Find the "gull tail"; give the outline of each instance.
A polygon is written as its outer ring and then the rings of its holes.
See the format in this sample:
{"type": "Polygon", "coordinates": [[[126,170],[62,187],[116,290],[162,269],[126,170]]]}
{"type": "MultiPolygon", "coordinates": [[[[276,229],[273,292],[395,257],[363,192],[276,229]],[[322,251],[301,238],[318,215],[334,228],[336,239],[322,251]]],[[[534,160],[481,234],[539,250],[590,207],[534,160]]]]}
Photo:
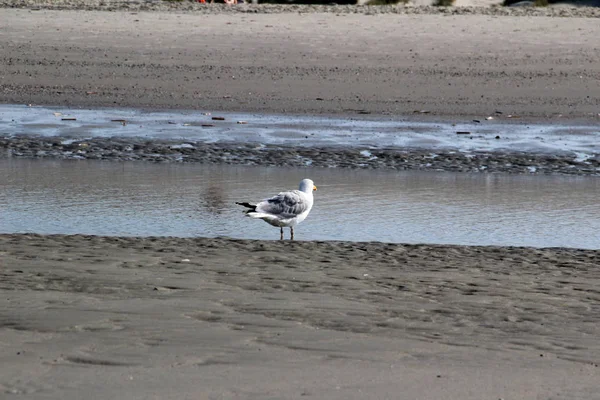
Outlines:
{"type": "Polygon", "coordinates": [[[255,204],[251,204],[247,202],[236,202],[236,204],[248,208],[248,210],[246,210],[246,213],[256,212],[256,206],[255,204]]]}

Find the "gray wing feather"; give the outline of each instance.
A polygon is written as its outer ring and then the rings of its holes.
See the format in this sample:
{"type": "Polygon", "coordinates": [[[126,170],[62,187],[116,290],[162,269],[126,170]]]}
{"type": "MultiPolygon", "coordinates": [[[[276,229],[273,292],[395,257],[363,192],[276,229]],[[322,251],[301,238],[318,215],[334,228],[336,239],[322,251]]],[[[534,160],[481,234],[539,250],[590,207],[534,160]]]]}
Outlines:
{"type": "Polygon", "coordinates": [[[294,191],[284,192],[270,198],[264,200],[256,205],[256,211],[270,214],[277,215],[283,218],[292,218],[306,211],[309,206],[305,198],[303,193],[295,189],[294,191]]]}

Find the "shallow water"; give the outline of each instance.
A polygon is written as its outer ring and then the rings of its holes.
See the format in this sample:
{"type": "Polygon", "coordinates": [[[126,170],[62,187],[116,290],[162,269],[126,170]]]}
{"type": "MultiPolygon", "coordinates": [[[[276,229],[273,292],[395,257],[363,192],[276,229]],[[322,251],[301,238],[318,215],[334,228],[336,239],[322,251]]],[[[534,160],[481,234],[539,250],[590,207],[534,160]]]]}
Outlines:
{"type": "Polygon", "coordinates": [[[246,219],[234,201],[245,200],[253,201],[289,188],[296,188],[301,178],[311,177],[318,187],[314,208],[308,218],[296,230],[297,240],[340,240],[415,243],[444,243],[474,245],[561,246],[600,249],[600,207],[597,202],[600,192],[600,178],[589,177],[435,173],[425,172],[355,171],[332,169],[296,169],[249,167],[79,161],[0,159],[0,232],[75,233],[110,235],[226,236],[239,238],[278,239],[279,230],[261,221],[246,219]]]}
{"type": "Polygon", "coordinates": [[[506,115],[483,116],[478,120],[444,122],[426,121],[396,117],[369,116],[335,117],[232,113],[214,113],[191,110],[153,112],[133,109],[75,109],[18,105],[0,105],[0,135],[22,135],[59,136],[75,140],[88,139],[94,137],[137,137],[201,142],[210,143],[255,143],[261,145],[282,145],[308,147],[336,147],[367,149],[382,148],[427,149],[433,152],[447,150],[468,153],[477,151],[526,152],[573,155],[581,162],[600,154],[600,134],[596,125],[572,124],[567,121],[553,120],[548,123],[523,123],[506,115]],[[214,116],[224,120],[213,120],[214,116]]]}

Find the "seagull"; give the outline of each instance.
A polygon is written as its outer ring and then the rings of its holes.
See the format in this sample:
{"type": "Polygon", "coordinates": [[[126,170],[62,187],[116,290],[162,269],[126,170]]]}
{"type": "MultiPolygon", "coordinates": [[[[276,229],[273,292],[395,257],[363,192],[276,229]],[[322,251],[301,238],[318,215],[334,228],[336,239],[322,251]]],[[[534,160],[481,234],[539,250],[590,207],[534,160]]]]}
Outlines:
{"type": "Polygon", "coordinates": [[[283,227],[290,227],[291,236],[291,240],[294,240],[294,227],[304,220],[308,215],[313,205],[313,193],[317,188],[312,180],[308,179],[303,179],[299,185],[299,190],[294,190],[282,192],[277,195],[264,200],[256,204],[251,204],[247,202],[236,202],[236,204],[243,206],[247,208],[246,215],[252,218],[262,219],[271,225],[280,227],[280,240],[284,240],[284,234],[283,227]]]}

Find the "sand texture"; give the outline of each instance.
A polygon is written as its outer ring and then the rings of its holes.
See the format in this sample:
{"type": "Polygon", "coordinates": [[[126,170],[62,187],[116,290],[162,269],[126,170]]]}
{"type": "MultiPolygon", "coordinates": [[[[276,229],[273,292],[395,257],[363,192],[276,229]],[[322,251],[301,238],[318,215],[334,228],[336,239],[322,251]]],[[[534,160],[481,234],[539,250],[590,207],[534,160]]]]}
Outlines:
{"type": "Polygon", "coordinates": [[[598,18],[600,14],[598,8],[598,0],[565,0],[561,2],[552,1],[547,7],[520,6],[516,7],[501,7],[502,0],[454,0],[454,6],[444,7],[433,6],[436,0],[409,0],[406,4],[402,3],[394,5],[366,6],[366,0],[358,0],[358,5],[338,5],[334,3],[318,5],[292,4],[266,4],[260,1],[255,5],[250,1],[231,7],[217,0],[212,4],[208,2],[204,4],[188,0],[176,1],[154,0],[0,0],[0,8],[19,8],[36,10],[76,10],[99,11],[130,11],[191,12],[201,14],[246,14],[318,13],[371,15],[382,14],[395,14],[418,15],[428,14],[451,15],[533,16],[598,18]]]}
{"type": "Polygon", "coordinates": [[[220,239],[114,238],[75,236],[1,235],[0,389],[4,395],[19,394],[28,399],[80,399],[82,395],[106,399],[235,399],[297,398],[362,399],[367,398],[490,399],[598,399],[600,347],[597,337],[600,272],[598,251],[330,242],[267,242],[220,239]]]}
{"type": "Polygon", "coordinates": [[[600,111],[600,48],[596,38],[600,37],[600,25],[596,18],[521,17],[486,15],[337,14],[331,13],[207,13],[105,12],[1,9],[3,29],[11,34],[0,36],[1,102],[64,105],[76,107],[101,106],[121,106],[258,112],[340,114],[364,113],[403,115],[426,111],[431,115],[487,117],[497,111],[524,117],[597,119],[600,111]]]}

